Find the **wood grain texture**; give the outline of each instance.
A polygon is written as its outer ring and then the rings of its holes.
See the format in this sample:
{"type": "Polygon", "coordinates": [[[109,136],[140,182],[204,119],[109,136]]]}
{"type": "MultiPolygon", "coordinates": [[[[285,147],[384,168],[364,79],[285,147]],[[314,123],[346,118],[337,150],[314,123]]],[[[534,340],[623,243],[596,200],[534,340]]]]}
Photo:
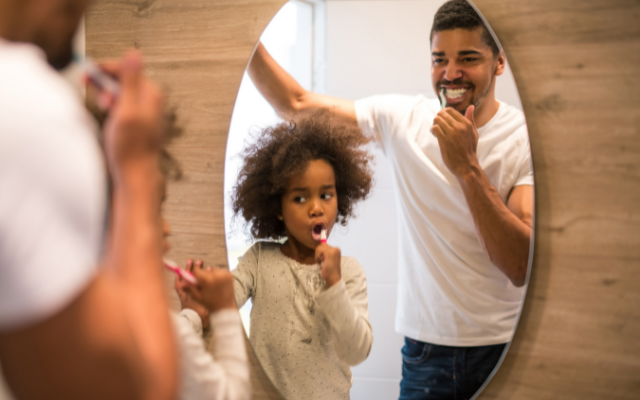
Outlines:
{"type": "Polygon", "coordinates": [[[521,96],[530,134],[536,183],[536,231],[533,269],[522,316],[513,342],[504,363],[479,399],[640,399],[640,228],[640,93],[634,89],[640,87],[640,2],[632,0],[474,0],[504,46],[521,96]]]}
{"type": "MultiPolygon", "coordinates": [[[[534,265],[521,321],[503,365],[479,399],[636,399],[640,397],[640,190],[640,4],[635,0],[475,0],[503,44],[520,91],[530,133],[536,179],[536,227],[534,265]]],[[[185,133],[171,148],[185,170],[185,180],[170,184],[165,212],[174,231],[172,257],[181,262],[187,257],[199,257],[214,265],[226,265],[223,210],[223,167],[228,128],[241,77],[257,39],[285,0],[98,0],[86,17],[87,51],[94,58],[116,57],[129,47],[141,48],[147,60],[149,73],[167,88],[169,104],[176,106],[185,133]]],[[[252,356],[254,399],[281,399],[252,356]]]]}

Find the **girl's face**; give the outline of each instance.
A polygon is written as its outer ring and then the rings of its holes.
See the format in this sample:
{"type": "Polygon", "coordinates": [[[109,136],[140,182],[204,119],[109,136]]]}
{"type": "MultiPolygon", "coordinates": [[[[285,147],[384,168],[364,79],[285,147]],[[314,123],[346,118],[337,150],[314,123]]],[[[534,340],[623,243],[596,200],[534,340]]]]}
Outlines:
{"type": "Polygon", "coordinates": [[[282,198],[282,214],[278,216],[284,223],[288,238],[291,242],[296,242],[310,249],[315,249],[320,243],[320,231],[325,228],[329,234],[337,218],[338,213],[334,171],[331,165],[323,160],[311,160],[302,173],[291,176],[282,198]]]}

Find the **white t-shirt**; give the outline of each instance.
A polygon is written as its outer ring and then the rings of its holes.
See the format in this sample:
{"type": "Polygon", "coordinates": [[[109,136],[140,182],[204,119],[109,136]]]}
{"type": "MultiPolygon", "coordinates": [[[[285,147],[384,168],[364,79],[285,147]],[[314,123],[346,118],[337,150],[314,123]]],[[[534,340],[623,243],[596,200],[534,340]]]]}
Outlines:
{"type": "Polygon", "coordinates": [[[99,258],[104,234],[106,203],[106,173],[101,151],[96,139],[96,125],[71,87],[47,63],[44,53],[34,45],[13,43],[0,40],[0,330],[16,329],[54,315],[71,302],[87,285],[95,273],[99,258]]]}
{"type": "MultiPolygon", "coordinates": [[[[355,102],[358,125],[366,133],[375,135],[391,165],[398,207],[399,257],[399,273],[398,296],[395,327],[398,333],[413,339],[447,346],[478,346],[505,343],[510,340],[516,317],[520,307],[523,289],[514,287],[509,279],[493,265],[479,242],[471,213],[462,190],[457,180],[444,164],[437,139],[429,130],[440,107],[439,101],[421,96],[386,95],[370,97],[355,102]]],[[[523,113],[514,107],[501,103],[498,112],[485,126],[478,128],[479,138],[477,154],[481,167],[505,203],[513,187],[520,185],[533,185],[533,175],[527,130],[523,113]]]]}

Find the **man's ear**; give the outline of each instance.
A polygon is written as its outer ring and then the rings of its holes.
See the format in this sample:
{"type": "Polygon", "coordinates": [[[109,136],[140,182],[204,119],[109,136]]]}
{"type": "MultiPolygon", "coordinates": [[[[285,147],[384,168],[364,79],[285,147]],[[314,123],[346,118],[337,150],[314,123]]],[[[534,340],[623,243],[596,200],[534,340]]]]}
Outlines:
{"type": "Polygon", "coordinates": [[[498,76],[502,75],[505,69],[506,63],[506,57],[502,49],[496,57],[496,59],[494,63],[494,76],[498,76]]]}

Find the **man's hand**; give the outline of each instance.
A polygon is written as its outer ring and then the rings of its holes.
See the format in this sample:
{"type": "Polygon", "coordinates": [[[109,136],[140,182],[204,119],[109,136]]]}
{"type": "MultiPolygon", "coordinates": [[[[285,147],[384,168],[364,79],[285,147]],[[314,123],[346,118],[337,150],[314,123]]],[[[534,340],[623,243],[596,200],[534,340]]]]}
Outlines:
{"type": "Polygon", "coordinates": [[[227,269],[213,269],[209,267],[202,269],[202,261],[197,260],[194,268],[189,269],[198,280],[198,285],[188,285],[184,287],[185,291],[193,297],[198,302],[212,312],[215,312],[224,309],[237,309],[234,292],[234,282],[233,275],[227,269]]]}
{"type": "Polygon", "coordinates": [[[448,169],[459,179],[480,168],[476,153],[478,141],[478,134],[477,129],[473,115],[474,109],[473,105],[467,108],[464,116],[456,110],[452,108],[446,108],[440,111],[435,118],[431,131],[438,140],[443,160],[448,169]]]}
{"type": "Polygon", "coordinates": [[[315,256],[316,260],[322,267],[321,274],[326,283],[327,288],[330,288],[341,280],[341,252],[339,248],[332,247],[325,243],[321,243],[316,249],[315,256]]]}
{"type": "Polygon", "coordinates": [[[105,150],[110,171],[116,184],[127,178],[127,172],[133,166],[143,163],[157,169],[162,142],[163,102],[161,91],[157,85],[144,76],[141,55],[136,51],[129,51],[121,61],[101,64],[103,69],[117,78],[120,83],[120,96],[111,103],[109,115],[105,123],[104,134],[105,150]]]}
{"type": "MultiPolygon", "coordinates": [[[[178,275],[175,276],[175,288],[181,303],[181,309],[190,309],[195,311],[201,319],[203,329],[207,329],[211,323],[209,317],[210,311],[205,306],[196,301],[192,296],[187,293],[186,286],[192,285],[178,275]]],[[[193,260],[188,260],[186,270],[193,273],[194,265],[193,260]]]]}

